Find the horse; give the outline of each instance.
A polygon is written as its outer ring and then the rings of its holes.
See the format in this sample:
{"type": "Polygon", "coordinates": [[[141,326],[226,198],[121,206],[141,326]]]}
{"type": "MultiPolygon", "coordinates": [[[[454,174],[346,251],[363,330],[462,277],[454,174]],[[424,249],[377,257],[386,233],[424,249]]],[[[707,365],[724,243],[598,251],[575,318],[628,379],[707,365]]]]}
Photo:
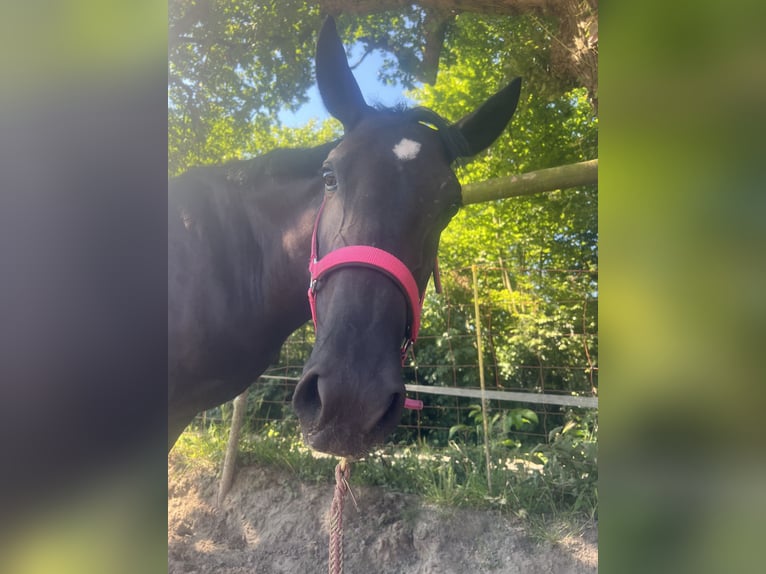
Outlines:
{"type": "Polygon", "coordinates": [[[233,161],[219,166],[196,167],[169,181],[168,200],[168,450],[196,414],[240,395],[275,360],[286,337],[313,317],[316,340],[291,402],[300,422],[304,442],[316,450],[340,456],[359,457],[384,440],[398,424],[406,398],[401,369],[408,346],[416,339],[424,291],[435,269],[440,234],[461,206],[461,186],[451,166],[459,158],[470,158],[490,146],[507,126],[518,104],[522,79],[516,77],[467,116],[452,124],[426,108],[390,109],[368,106],[350,68],[332,16],[326,19],[319,33],[315,57],[316,80],[324,107],[344,126],[342,139],[307,149],[277,149],[254,159],[233,161]]]}

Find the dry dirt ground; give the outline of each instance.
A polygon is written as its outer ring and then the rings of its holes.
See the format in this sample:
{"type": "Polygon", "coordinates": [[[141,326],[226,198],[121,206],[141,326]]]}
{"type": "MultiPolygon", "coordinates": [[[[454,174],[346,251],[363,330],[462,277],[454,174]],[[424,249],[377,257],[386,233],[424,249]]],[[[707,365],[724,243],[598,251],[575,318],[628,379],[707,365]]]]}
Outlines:
{"type": "MultiPolygon", "coordinates": [[[[169,468],[168,529],[168,574],[218,574],[327,573],[329,509],[333,493],[333,484],[307,484],[278,470],[249,467],[238,470],[232,489],[221,508],[216,508],[217,481],[214,470],[183,470],[170,463],[169,468]]],[[[480,572],[538,574],[589,574],[597,572],[597,535],[595,527],[578,537],[569,537],[555,544],[532,542],[514,519],[491,512],[461,509],[444,509],[425,504],[413,496],[393,493],[374,487],[354,487],[358,511],[347,496],[344,516],[345,538],[345,574],[379,574],[460,574],[480,572]]]]}

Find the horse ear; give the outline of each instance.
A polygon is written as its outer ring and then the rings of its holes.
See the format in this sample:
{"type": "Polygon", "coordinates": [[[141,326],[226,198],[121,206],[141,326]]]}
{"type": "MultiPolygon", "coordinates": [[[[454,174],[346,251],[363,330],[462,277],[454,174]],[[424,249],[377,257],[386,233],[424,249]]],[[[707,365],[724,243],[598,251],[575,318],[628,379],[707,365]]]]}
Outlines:
{"type": "Polygon", "coordinates": [[[450,127],[459,131],[468,144],[467,153],[460,154],[464,157],[470,157],[482,151],[491,145],[503,131],[516,110],[520,95],[521,83],[521,78],[517,77],[510,82],[507,86],[492,96],[472,113],[464,117],[450,127]]]}
{"type": "Polygon", "coordinates": [[[364,100],[359,87],[350,69],[342,43],[337,33],[335,22],[332,17],[327,17],[319,34],[316,55],[316,76],[319,91],[324,104],[330,114],[342,123],[346,132],[354,127],[369,108],[364,100]]]}

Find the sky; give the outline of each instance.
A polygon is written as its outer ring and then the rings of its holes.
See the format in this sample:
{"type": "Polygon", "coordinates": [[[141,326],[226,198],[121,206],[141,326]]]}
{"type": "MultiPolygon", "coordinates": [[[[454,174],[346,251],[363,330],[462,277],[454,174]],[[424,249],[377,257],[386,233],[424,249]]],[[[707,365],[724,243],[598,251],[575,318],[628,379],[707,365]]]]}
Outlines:
{"type": "MultiPolygon", "coordinates": [[[[378,70],[382,67],[383,57],[381,51],[375,51],[366,57],[360,65],[354,69],[353,73],[368,104],[381,104],[387,106],[393,106],[402,102],[412,104],[412,100],[407,99],[404,93],[405,89],[400,84],[392,85],[386,85],[377,78],[378,70]]],[[[312,118],[321,121],[329,117],[321,101],[317,87],[313,85],[308,92],[309,101],[294,113],[284,110],[278,116],[286,127],[299,127],[304,125],[312,118]]],[[[364,51],[359,44],[352,48],[352,54],[349,60],[353,63],[358,61],[364,51]]]]}

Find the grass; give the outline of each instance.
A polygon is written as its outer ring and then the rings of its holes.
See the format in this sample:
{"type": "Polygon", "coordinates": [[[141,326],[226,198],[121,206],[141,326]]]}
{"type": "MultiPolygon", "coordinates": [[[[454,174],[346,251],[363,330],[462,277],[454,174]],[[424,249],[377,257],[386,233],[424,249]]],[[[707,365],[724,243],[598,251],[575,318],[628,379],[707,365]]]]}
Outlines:
{"type": "MultiPolygon", "coordinates": [[[[537,540],[556,541],[568,535],[580,533],[584,527],[596,520],[598,511],[597,470],[597,424],[594,420],[572,420],[551,432],[548,443],[525,449],[519,448],[510,449],[499,443],[492,446],[491,473],[492,491],[488,487],[484,448],[451,440],[446,448],[433,449],[426,445],[386,445],[353,466],[351,485],[373,485],[420,496],[424,501],[445,507],[465,507],[496,510],[514,515],[524,523],[530,535],[537,540]]],[[[257,434],[244,435],[240,441],[238,465],[256,464],[276,467],[290,472],[302,481],[326,483],[332,482],[337,458],[315,454],[302,444],[293,423],[276,421],[268,424],[257,434]]],[[[229,430],[219,425],[206,429],[184,432],[174,450],[174,460],[181,465],[220,469],[229,430]]]]}
{"type": "Polygon", "coordinates": [[[187,429],[179,438],[171,452],[171,457],[175,464],[184,468],[202,468],[207,470],[219,468],[224,458],[228,434],[228,430],[219,424],[212,424],[209,428],[202,430],[187,429]]]}

